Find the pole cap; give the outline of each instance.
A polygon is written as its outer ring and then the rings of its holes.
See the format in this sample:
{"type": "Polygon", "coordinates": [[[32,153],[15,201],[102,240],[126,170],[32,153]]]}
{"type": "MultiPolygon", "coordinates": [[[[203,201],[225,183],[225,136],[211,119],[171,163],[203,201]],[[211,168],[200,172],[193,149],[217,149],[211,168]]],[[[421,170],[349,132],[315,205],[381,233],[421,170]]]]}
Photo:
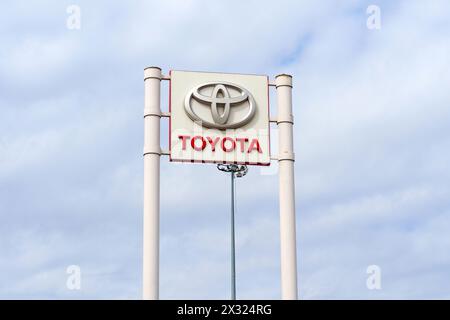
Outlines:
{"type": "Polygon", "coordinates": [[[152,66],[150,67],[146,67],[144,70],[144,80],[154,78],[152,79],[157,79],[161,80],[162,76],[161,68],[152,66]]]}
{"type": "Polygon", "coordinates": [[[292,76],[288,74],[280,74],[275,77],[275,84],[277,88],[281,86],[287,86],[292,88],[292,76]]]}

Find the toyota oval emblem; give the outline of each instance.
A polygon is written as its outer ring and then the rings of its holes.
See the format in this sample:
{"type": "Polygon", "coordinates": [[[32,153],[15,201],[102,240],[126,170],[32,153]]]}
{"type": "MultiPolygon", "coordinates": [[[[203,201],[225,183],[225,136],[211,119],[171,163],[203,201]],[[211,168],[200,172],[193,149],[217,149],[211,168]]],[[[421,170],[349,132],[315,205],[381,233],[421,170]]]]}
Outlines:
{"type": "Polygon", "coordinates": [[[186,96],[185,101],[185,110],[190,119],[196,122],[200,122],[203,127],[220,129],[221,130],[239,128],[249,123],[254,116],[256,111],[256,104],[254,98],[248,90],[236,84],[225,82],[208,82],[197,86],[190,90],[186,96]],[[200,117],[194,110],[192,104],[193,99],[201,104],[205,105],[211,109],[211,115],[213,122],[207,120],[200,117]],[[244,116],[237,120],[229,122],[233,107],[242,105],[248,103],[248,109],[244,116]],[[207,88],[213,88],[209,96],[202,93],[207,88]],[[238,92],[238,95],[233,95],[229,91],[238,92]]]}

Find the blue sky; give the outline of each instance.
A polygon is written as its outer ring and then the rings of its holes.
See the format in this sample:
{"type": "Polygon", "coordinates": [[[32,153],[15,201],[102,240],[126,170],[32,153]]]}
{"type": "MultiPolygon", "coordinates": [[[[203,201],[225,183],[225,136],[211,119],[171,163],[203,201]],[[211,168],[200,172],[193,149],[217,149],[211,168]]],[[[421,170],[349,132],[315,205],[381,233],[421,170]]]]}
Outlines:
{"type": "MultiPolygon", "coordinates": [[[[0,298],[93,299],[135,299],[141,297],[143,144],[143,68],[150,65],[160,66],[166,74],[171,69],[256,73],[273,76],[285,72],[294,75],[294,96],[299,297],[303,299],[413,299],[450,298],[446,284],[450,282],[450,185],[450,90],[450,26],[448,1],[289,1],[135,1],[131,2],[91,1],[44,1],[3,1],[0,17],[0,298]],[[67,266],[79,265],[82,273],[82,290],[67,290],[67,266]],[[381,290],[367,290],[367,266],[376,264],[382,269],[381,290]],[[81,30],[68,30],[66,8],[73,3],[81,8],[81,30]],[[381,30],[368,30],[366,8],[373,3],[381,8],[381,30]]],[[[173,164],[163,157],[161,189],[161,298],[221,299],[229,297],[228,179],[211,165],[173,164]]],[[[269,169],[251,168],[247,177],[238,181],[237,242],[237,298],[274,299],[280,298],[279,233],[276,162],[269,169]]],[[[167,142],[167,123],[162,124],[163,148],[167,142]]],[[[166,109],[167,84],[163,85],[162,107],[166,109]]],[[[272,113],[276,113],[275,99],[271,101],[272,113]]]]}

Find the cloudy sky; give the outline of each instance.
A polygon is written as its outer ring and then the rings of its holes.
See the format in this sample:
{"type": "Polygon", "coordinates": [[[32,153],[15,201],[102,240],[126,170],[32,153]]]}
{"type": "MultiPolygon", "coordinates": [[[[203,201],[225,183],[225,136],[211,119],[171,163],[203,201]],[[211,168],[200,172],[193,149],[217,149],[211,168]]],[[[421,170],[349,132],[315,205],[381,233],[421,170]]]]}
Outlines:
{"type": "MultiPolygon", "coordinates": [[[[91,299],[134,299],[141,298],[143,158],[143,68],[150,65],[160,66],[165,74],[171,69],[268,74],[290,73],[294,76],[297,236],[299,295],[302,299],[416,299],[450,299],[450,89],[450,3],[445,0],[423,1],[240,1],[16,1],[1,2],[0,19],[0,298],[91,299]],[[367,289],[367,267],[375,264],[381,271],[381,290],[367,289]],[[66,286],[70,264],[81,267],[81,290],[69,290],[66,286]],[[81,10],[80,30],[67,28],[68,6],[77,5],[81,10]],[[381,29],[367,28],[368,6],[377,5],[381,13],[381,29]]],[[[222,299],[229,298],[229,179],[212,165],[172,164],[162,157],[161,202],[161,298],[222,299]]],[[[237,298],[278,299],[280,295],[278,184],[276,162],[268,168],[251,167],[248,176],[237,182],[237,298]]],[[[163,147],[167,145],[167,126],[165,118],[162,125],[163,147]]],[[[167,83],[163,84],[162,108],[166,111],[167,83]]]]}

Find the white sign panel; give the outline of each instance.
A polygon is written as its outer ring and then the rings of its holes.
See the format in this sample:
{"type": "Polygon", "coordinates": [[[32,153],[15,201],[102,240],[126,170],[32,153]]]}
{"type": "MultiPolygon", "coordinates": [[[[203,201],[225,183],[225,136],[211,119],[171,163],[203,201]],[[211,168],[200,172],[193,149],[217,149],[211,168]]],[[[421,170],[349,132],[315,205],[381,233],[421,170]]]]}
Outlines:
{"type": "Polygon", "coordinates": [[[170,76],[170,94],[169,107],[171,115],[170,120],[170,161],[176,161],[262,165],[270,165],[269,112],[268,76],[201,72],[171,71],[170,76]]]}

